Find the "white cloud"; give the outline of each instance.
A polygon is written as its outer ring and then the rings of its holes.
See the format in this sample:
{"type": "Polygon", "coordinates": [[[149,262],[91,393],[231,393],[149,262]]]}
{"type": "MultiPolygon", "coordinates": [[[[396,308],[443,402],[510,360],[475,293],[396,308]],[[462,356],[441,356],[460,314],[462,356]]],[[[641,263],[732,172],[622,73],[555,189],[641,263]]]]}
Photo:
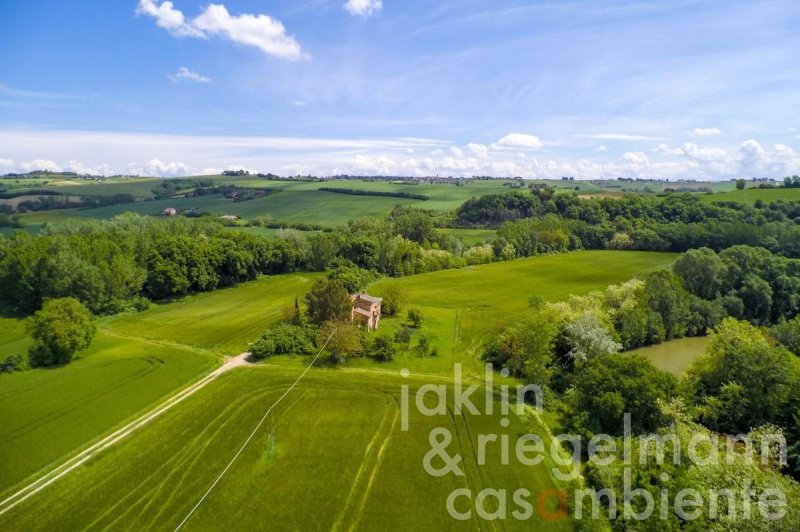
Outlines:
{"type": "Polygon", "coordinates": [[[533,135],[517,133],[510,133],[497,141],[496,146],[504,148],[523,148],[535,150],[540,149],[543,145],[539,137],[533,135]]]}
{"type": "Polygon", "coordinates": [[[649,166],[650,162],[646,154],[642,152],[626,152],[621,156],[621,160],[627,163],[638,166],[645,167],[649,166]]]}
{"type": "Polygon", "coordinates": [[[692,136],[699,137],[716,136],[721,135],[722,131],[717,128],[696,128],[688,132],[692,136]]]}
{"type": "Polygon", "coordinates": [[[180,67],[175,73],[168,76],[169,79],[175,83],[186,81],[206,84],[211,83],[211,79],[201,75],[185,67],[180,67]]]}
{"type": "Polygon", "coordinates": [[[300,100],[294,100],[291,104],[295,107],[304,107],[308,104],[304,101],[300,100]]]}
{"type": "Polygon", "coordinates": [[[600,145],[595,148],[595,151],[602,152],[608,151],[607,150],[608,148],[604,145],[600,145]]]}
{"type": "Polygon", "coordinates": [[[137,174],[149,176],[183,176],[191,174],[189,167],[185,164],[181,162],[162,162],[160,159],[156,158],[149,161],[144,168],[136,172],[137,174]]]}
{"type": "Polygon", "coordinates": [[[220,4],[209,4],[202,13],[192,20],[187,20],[180,10],[175,9],[172,2],[166,1],[159,3],[155,0],[140,0],[135,14],[153,17],[158,25],[177,37],[189,37],[202,38],[219,37],[242,45],[256,47],[266,54],[289,60],[295,60],[305,57],[302,49],[293,36],[287,34],[283,23],[264,14],[254,15],[247,14],[232,16],[225,6],[220,4]]]}
{"type": "Polygon", "coordinates": [[[128,173],[142,175],[182,176],[215,173],[227,168],[244,168],[251,171],[273,172],[285,175],[310,174],[325,176],[342,173],[367,175],[452,176],[521,176],[531,178],[558,178],[565,176],[586,179],[625,177],[723,179],[760,176],[781,177],[795,173],[800,165],[800,155],[788,144],[764,145],[753,139],[736,146],[724,148],[687,143],[675,148],[664,144],[654,150],[659,156],[630,149],[619,156],[593,152],[590,159],[575,158],[565,154],[546,158],[531,149],[471,143],[457,145],[449,141],[407,138],[367,139],[225,136],[198,136],[102,132],[51,131],[0,129],[0,173],[29,171],[34,169],[65,170],[94,174],[128,173]]]}
{"type": "Polygon", "coordinates": [[[344,7],[351,15],[364,17],[368,17],[382,9],[382,0],[348,0],[344,5],[344,7]]]}
{"type": "Polygon", "coordinates": [[[183,13],[175,8],[171,1],[165,1],[159,4],[153,0],[140,0],[136,10],[136,15],[146,15],[155,18],[158,26],[168,31],[172,34],[178,37],[186,37],[188,36],[202,38],[206,37],[201,31],[186,21],[183,13]]]}
{"type": "Polygon", "coordinates": [[[757,167],[766,160],[766,153],[760,143],[753,139],[751,139],[742,143],[739,148],[740,161],[744,167],[757,167]]]}
{"type": "Polygon", "coordinates": [[[788,145],[780,144],[776,144],[774,147],[776,157],[781,158],[793,158],[797,156],[796,152],[788,145]]]}
{"type": "Polygon", "coordinates": [[[486,145],[477,143],[469,143],[467,146],[467,150],[474,156],[480,158],[484,158],[488,156],[488,148],[486,145]]]}

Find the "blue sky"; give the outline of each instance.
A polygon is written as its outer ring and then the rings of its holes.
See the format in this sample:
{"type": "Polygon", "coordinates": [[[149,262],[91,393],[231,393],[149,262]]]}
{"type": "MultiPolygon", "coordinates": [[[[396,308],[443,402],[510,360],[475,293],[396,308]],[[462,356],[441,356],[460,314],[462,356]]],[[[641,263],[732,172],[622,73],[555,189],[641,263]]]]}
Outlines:
{"type": "Polygon", "coordinates": [[[284,174],[519,175],[530,177],[684,177],[719,179],[800,173],[800,70],[800,3],[795,0],[658,1],[348,0],[219,0],[218,5],[190,0],[3,1],[0,5],[0,172],[43,168],[112,173],[179,175],[241,167],[284,174]]]}

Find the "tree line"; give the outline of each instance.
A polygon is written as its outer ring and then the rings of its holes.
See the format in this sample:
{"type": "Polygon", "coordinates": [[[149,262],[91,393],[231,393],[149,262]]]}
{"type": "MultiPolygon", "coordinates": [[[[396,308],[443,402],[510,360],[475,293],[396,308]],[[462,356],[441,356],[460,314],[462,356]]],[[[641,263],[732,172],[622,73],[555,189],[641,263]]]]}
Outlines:
{"type": "Polygon", "coordinates": [[[455,213],[455,224],[462,227],[498,227],[498,241],[494,246],[496,257],[509,244],[508,253],[512,252],[519,257],[545,252],[575,249],[625,249],[682,252],[692,248],[707,247],[718,251],[739,244],[764,247],[775,253],[792,257],[800,257],[800,201],[755,202],[753,206],[730,202],[705,203],[697,194],[672,194],[661,197],[627,195],[621,198],[581,198],[573,194],[555,194],[552,189],[541,187],[530,192],[518,191],[469,199],[455,213]]]}

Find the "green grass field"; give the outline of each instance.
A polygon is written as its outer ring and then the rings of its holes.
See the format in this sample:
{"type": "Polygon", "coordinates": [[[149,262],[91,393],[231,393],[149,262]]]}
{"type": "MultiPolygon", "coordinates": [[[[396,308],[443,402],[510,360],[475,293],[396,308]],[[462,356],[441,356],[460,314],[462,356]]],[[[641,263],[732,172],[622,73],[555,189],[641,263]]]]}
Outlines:
{"type": "MultiPolygon", "coordinates": [[[[340,516],[346,529],[357,514],[362,516],[357,528],[370,530],[387,519],[416,526],[442,518],[442,494],[452,489],[452,483],[430,480],[420,468],[417,475],[408,475],[409,462],[419,463],[425,439],[386,430],[399,386],[398,369],[408,368],[420,378],[452,377],[453,363],[462,362],[467,379],[483,378],[479,347],[496,324],[526,311],[528,297],[537,293],[550,302],[597,289],[670,264],[676,255],[661,253],[595,251],[546,256],[396,279],[426,318],[411,345],[424,333],[439,350],[437,358],[421,358],[411,350],[400,352],[394,362],[379,365],[370,359],[352,359],[344,370],[313,370],[308,387],[290,402],[291,415],[277,414],[275,454],[266,456],[263,433],[212,505],[197,514],[199,528],[218,528],[235,517],[246,528],[261,518],[284,524],[301,515],[312,528],[330,528],[330,519],[340,516]],[[293,504],[268,505],[277,498],[292,497],[293,504]],[[366,450],[376,434],[388,437],[366,450]],[[386,443],[384,458],[376,451],[386,443]],[[261,500],[268,508],[255,512],[261,500]],[[370,469],[359,475],[362,462],[370,469]],[[315,498],[303,499],[316,489],[315,498]]],[[[0,492],[8,492],[31,475],[58,462],[207,371],[224,355],[238,354],[306,291],[318,273],[267,277],[232,288],[194,295],[157,305],[142,313],[105,318],[92,348],[67,367],[0,376],[0,453],[7,458],[0,466],[0,492]]],[[[211,385],[164,417],[0,520],[16,529],[139,528],[172,522],[192,501],[231,455],[231,448],[251,428],[260,410],[308,360],[304,357],[275,357],[265,368],[240,370],[211,385]]],[[[547,470],[518,468],[512,470],[474,469],[470,486],[525,486],[532,490],[554,486],[547,470]]],[[[1,347],[24,352],[28,341],[19,320],[0,320],[1,347]]],[[[487,422],[486,418],[450,418],[447,426],[459,431],[462,448],[487,422]]],[[[391,334],[400,327],[404,317],[386,318],[377,334],[391,334]]],[[[386,280],[369,288],[377,294],[386,280]]]]}
{"type": "Polygon", "coordinates": [[[710,340],[708,336],[678,339],[651,346],[641,348],[628,352],[632,354],[641,355],[648,359],[654,366],[679,377],[696,358],[703,354],[710,340]]]}
{"type": "Polygon", "coordinates": [[[760,199],[766,203],[773,202],[780,200],[787,201],[800,201],[800,189],[796,188],[784,189],[785,188],[766,189],[748,188],[744,190],[734,190],[713,194],[703,194],[700,196],[704,201],[711,202],[719,201],[722,202],[734,202],[751,204],[760,199]]]}
{"type": "MultiPolygon", "coordinates": [[[[217,364],[217,357],[184,348],[171,347],[135,339],[117,337],[101,331],[95,339],[90,349],[80,354],[80,358],[63,368],[35,370],[0,376],[0,457],[0,494],[42,469],[61,461],[76,449],[82,447],[127,419],[142,411],[217,364]]],[[[16,334],[3,343],[0,352],[23,354],[27,348],[28,338],[16,334]]]]}
{"type": "MultiPolygon", "coordinates": [[[[446,512],[446,498],[453,489],[468,488],[474,495],[483,488],[529,490],[531,506],[547,490],[570,488],[551,477],[554,463],[546,453],[543,463],[526,467],[513,460],[502,466],[498,444],[487,444],[485,466],[477,466],[478,434],[508,434],[513,446],[520,434],[539,433],[549,454],[549,438],[545,427],[533,420],[525,423],[512,414],[510,428],[502,428],[499,415],[453,415],[451,406],[446,416],[424,417],[412,407],[407,432],[401,431],[400,386],[411,382],[412,391],[425,381],[391,375],[342,370],[313,370],[280,404],[230,470],[188,522],[185,530],[246,530],[250,529],[295,530],[300,522],[306,530],[385,530],[388,523],[403,529],[474,530],[492,528],[491,523],[479,520],[474,510],[471,521],[457,522],[446,512]],[[432,428],[445,428],[454,436],[448,452],[462,454],[464,477],[451,475],[435,478],[424,472],[423,460],[430,447],[428,436],[432,428]]],[[[33,530],[69,529],[173,530],[222,471],[268,407],[284,392],[300,370],[265,366],[235,370],[41,493],[0,517],[0,529],[33,530]]],[[[529,530],[545,525],[536,514],[527,522],[513,520],[510,516],[502,525],[513,530],[529,530]]],[[[547,521],[549,530],[571,529],[570,521],[547,521]]],[[[456,509],[469,510],[468,499],[460,499],[456,509]]]]}
{"type": "Polygon", "coordinates": [[[291,274],[278,276],[266,276],[252,282],[241,284],[235,287],[190,295],[173,301],[157,304],[145,312],[108,319],[103,326],[108,330],[118,334],[210,350],[221,355],[236,355],[247,350],[248,343],[254,340],[272,324],[281,318],[281,313],[284,306],[292,307],[296,296],[302,301],[303,295],[309,291],[314,279],[321,274],[291,274]]]}
{"type": "MultiPolygon", "coordinates": [[[[280,317],[282,307],[308,291],[313,276],[289,275],[265,278],[229,289],[189,296],[178,301],[157,305],[145,312],[108,318],[100,323],[99,332],[90,349],[81,353],[79,359],[62,368],[29,371],[0,376],[0,456],[7,457],[0,461],[0,494],[41,469],[62,460],[69,454],[82,447],[216,366],[224,355],[235,355],[247,350],[247,344],[280,317]]],[[[20,319],[1,318],[0,323],[0,354],[25,354],[30,343],[20,319]]]]}
{"type": "MultiPolygon", "coordinates": [[[[393,280],[382,280],[372,285],[368,291],[380,295],[383,286],[389,282],[399,284],[408,301],[407,306],[421,309],[426,321],[412,340],[412,347],[423,334],[438,348],[439,356],[432,358],[420,358],[411,350],[402,353],[387,366],[441,374],[450,374],[454,362],[462,362],[472,375],[478,377],[483,374],[483,364],[479,361],[481,347],[490,333],[500,324],[518,316],[528,308],[528,299],[536,294],[548,301],[562,300],[573,294],[578,295],[619,283],[641,274],[671,265],[677,256],[669,253],[610,251],[585,251],[566,254],[551,255],[412,276],[393,280]]],[[[391,334],[402,326],[405,319],[404,313],[399,317],[383,319],[380,334],[391,334]]],[[[365,364],[364,360],[355,360],[354,364],[365,364]]]]}

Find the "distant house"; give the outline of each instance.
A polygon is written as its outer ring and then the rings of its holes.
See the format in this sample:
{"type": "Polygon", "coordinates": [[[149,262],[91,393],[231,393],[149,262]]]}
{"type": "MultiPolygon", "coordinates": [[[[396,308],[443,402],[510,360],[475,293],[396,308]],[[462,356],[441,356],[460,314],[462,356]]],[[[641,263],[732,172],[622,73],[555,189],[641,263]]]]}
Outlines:
{"type": "Polygon", "coordinates": [[[352,320],[357,322],[371,330],[376,329],[379,325],[381,314],[381,310],[382,298],[370,296],[365,293],[351,295],[351,299],[353,303],[352,314],[352,320]]]}
{"type": "Polygon", "coordinates": [[[229,222],[233,222],[237,221],[240,217],[233,215],[223,215],[219,217],[220,219],[229,222]]]}
{"type": "Polygon", "coordinates": [[[164,210],[163,212],[164,216],[171,217],[176,215],[178,211],[174,208],[170,207],[165,209],[164,210]]]}

